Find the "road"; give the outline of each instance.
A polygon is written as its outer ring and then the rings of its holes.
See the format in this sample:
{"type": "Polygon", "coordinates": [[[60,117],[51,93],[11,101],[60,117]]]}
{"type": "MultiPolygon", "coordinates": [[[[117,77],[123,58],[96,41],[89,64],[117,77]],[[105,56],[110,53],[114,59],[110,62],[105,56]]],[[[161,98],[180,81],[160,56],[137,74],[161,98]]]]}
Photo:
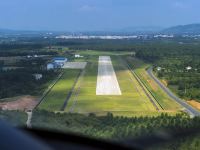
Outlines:
{"type": "Polygon", "coordinates": [[[150,67],[147,71],[148,74],[160,87],[161,88],[167,93],[167,95],[181,105],[184,109],[190,116],[191,117],[200,116],[200,111],[199,111],[188,104],[183,100],[178,97],[169,90],[166,86],[162,84],[160,80],[154,75],[152,71],[152,67],[150,67]]]}
{"type": "Polygon", "coordinates": [[[29,128],[33,127],[31,125],[32,114],[32,110],[26,112],[28,116],[28,118],[26,124],[28,128],[29,128]]]}

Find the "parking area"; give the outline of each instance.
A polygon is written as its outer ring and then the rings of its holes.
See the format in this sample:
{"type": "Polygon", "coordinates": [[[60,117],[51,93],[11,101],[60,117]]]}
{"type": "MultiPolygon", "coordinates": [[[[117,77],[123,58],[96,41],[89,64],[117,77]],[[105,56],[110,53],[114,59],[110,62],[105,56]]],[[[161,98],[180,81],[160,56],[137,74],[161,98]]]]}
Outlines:
{"type": "Polygon", "coordinates": [[[62,68],[69,69],[84,69],[86,67],[87,63],[88,62],[66,62],[62,68]]]}

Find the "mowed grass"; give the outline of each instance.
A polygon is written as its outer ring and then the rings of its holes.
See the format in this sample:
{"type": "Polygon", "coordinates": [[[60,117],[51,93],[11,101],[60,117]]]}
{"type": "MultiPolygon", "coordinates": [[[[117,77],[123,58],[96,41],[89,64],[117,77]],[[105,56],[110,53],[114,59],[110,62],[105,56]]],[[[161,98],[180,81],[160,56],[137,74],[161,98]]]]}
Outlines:
{"type": "MultiPolygon", "coordinates": [[[[145,112],[156,112],[156,111],[153,105],[145,94],[142,89],[139,85],[136,80],[126,66],[122,63],[118,57],[114,56],[111,57],[118,81],[121,89],[122,95],[118,96],[96,96],[96,86],[98,70],[98,55],[94,55],[89,57],[88,61],[89,61],[85,71],[85,74],[80,85],[80,90],[77,94],[73,94],[68,103],[67,107],[65,111],[67,112],[88,113],[105,114],[108,112],[112,112],[115,116],[115,114],[126,115],[124,116],[130,115],[134,115],[134,112],[140,112],[138,111],[145,112]]],[[[106,54],[101,54],[104,55],[106,54]]]]}
{"type": "Polygon", "coordinates": [[[146,70],[147,67],[148,69],[149,65],[144,63],[144,62],[135,58],[128,57],[127,60],[128,62],[135,71],[136,73],[140,78],[146,86],[148,89],[150,91],[157,101],[161,106],[164,110],[176,110],[181,109],[181,106],[169,97],[157,84],[147,73],[146,70]]]}
{"type": "Polygon", "coordinates": [[[40,104],[38,108],[41,109],[43,109],[51,111],[59,111],[63,105],[67,97],[67,96],[71,90],[77,78],[80,71],[81,70],[66,69],[65,68],[64,73],[57,83],[54,86],[51,90],[43,100],[41,104],[40,104]]]}

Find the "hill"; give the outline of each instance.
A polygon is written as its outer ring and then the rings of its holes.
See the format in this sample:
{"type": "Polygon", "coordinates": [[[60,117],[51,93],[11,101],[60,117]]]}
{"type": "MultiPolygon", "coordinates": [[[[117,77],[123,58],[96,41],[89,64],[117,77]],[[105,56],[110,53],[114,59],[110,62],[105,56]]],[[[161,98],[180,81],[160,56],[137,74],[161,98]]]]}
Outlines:
{"type": "Polygon", "coordinates": [[[200,34],[200,24],[189,24],[187,25],[181,25],[175,26],[165,29],[162,31],[163,33],[172,34],[200,34]]]}

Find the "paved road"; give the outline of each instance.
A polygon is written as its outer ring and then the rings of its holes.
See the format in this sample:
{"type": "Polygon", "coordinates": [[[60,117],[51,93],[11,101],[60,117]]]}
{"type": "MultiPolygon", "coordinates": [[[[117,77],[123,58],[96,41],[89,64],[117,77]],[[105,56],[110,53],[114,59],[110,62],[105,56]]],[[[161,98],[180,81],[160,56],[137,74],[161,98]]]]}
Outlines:
{"type": "Polygon", "coordinates": [[[25,112],[27,113],[28,117],[26,124],[28,128],[31,128],[32,127],[31,123],[32,115],[32,110],[30,111],[25,112]]]}
{"type": "Polygon", "coordinates": [[[161,83],[159,79],[157,79],[157,76],[156,78],[152,71],[152,67],[150,67],[147,71],[147,72],[152,79],[168,94],[171,98],[180,104],[191,117],[200,116],[200,111],[199,111],[188,104],[183,100],[179,98],[174,94],[165,86],[161,83]]]}

